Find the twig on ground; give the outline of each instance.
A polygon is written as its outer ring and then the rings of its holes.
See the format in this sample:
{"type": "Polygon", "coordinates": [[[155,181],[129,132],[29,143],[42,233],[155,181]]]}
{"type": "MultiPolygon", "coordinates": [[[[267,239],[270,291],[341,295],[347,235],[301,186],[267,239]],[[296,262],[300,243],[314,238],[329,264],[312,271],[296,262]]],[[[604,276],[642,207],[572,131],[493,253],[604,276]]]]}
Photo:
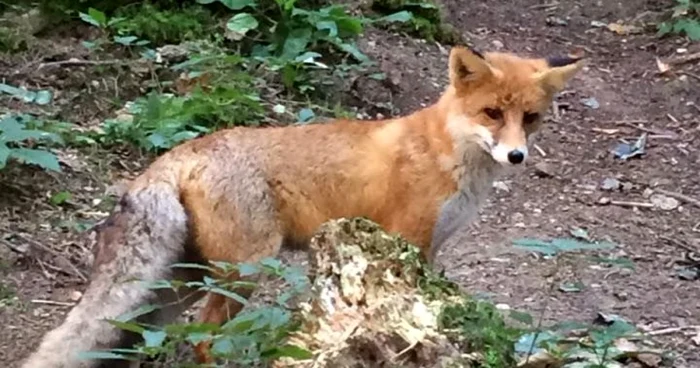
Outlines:
{"type": "Polygon", "coordinates": [[[695,74],[690,72],[684,71],[680,71],[679,74],[685,75],[695,79],[699,81],[700,81],[700,75],[695,74]]]}
{"type": "Polygon", "coordinates": [[[650,331],[646,333],[647,335],[656,336],[669,334],[683,331],[684,330],[700,330],[700,325],[692,325],[694,326],[673,327],[661,329],[660,330],[650,331]]]}
{"type": "Polygon", "coordinates": [[[615,205],[623,207],[632,207],[651,208],[655,208],[654,204],[650,203],[642,202],[626,201],[606,200],[602,200],[598,202],[598,204],[603,205],[615,205]]]}
{"type": "Polygon", "coordinates": [[[700,200],[697,199],[681,193],[666,190],[658,188],[657,187],[654,191],[659,193],[679,200],[693,205],[699,208],[700,208],[700,200]]]}
{"type": "Polygon", "coordinates": [[[682,56],[668,62],[669,64],[674,65],[680,65],[691,62],[695,61],[700,60],[700,52],[695,52],[697,53],[694,53],[682,56]]]}
{"type": "Polygon", "coordinates": [[[679,240],[669,237],[665,235],[659,235],[658,237],[663,240],[672,245],[676,246],[685,250],[689,252],[695,253],[700,252],[700,250],[695,248],[694,247],[679,240]]]}
{"type": "Polygon", "coordinates": [[[62,306],[71,307],[75,305],[75,303],[71,302],[63,302],[48,300],[35,299],[30,301],[35,304],[55,305],[56,306],[62,306]]]}
{"type": "Polygon", "coordinates": [[[67,60],[51,62],[43,63],[38,66],[37,70],[47,67],[58,66],[68,66],[91,65],[105,65],[124,64],[128,64],[128,62],[124,60],[90,60],[78,59],[73,58],[67,60]]]}
{"type": "Polygon", "coordinates": [[[61,267],[60,270],[68,274],[79,277],[84,283],[88,280],[86,276],[71,262],[67,258],[60,254],[56,251],[32,239],[26,237],[20,234],[13,234],[17,237],[28,243],[32,248],[44,253],[48,253],[58,261],[61,265],[65,265],[67,267],[61,267]]]}
{"type": "Polygon", "coordinates": [[[540,147],[536,144],[533,145],[533,146],[538,152],[542,157],[546,157],[547,155],[547,153],[540,147]]]}
{"type": "Polygon", "coordinates": [[[616,124],[620,125],[624,125],[641,131],[666,137],[668,132],[664,132],[656,129],[648,128],[636,125],[635,123],[628,121],[621,121],[616,124]]]}

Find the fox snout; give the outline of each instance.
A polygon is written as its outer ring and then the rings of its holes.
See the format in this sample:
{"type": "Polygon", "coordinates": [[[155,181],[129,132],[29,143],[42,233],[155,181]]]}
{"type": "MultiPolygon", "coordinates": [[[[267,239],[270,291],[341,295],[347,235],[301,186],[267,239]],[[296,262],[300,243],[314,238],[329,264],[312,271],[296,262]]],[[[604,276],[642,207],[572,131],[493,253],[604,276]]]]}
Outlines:
{"type": "Polygon", "coordinates": [[[523,145],[514,147],[501,143],[498,143],[492,148],[491,153],[492,157],[498,162],[502,164],[517,165],[523,163],[527,158],[529,153],[527,145],[523,145]]]}

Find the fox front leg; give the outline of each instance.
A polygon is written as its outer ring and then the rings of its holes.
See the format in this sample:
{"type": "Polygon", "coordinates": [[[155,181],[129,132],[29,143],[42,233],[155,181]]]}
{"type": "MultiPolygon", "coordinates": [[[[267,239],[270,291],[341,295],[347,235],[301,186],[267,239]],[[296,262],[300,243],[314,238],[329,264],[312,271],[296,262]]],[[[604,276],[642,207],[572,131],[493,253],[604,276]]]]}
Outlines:
{"type": "Polygon", "coordinates": [[[438,253],[445,243],[459,228],[473,219],[477,211],[477,207],[475,198],[464,191],[459,191],[446,200],[441,207],[433,231],[430,249],[430,257],[429,262],[434,263],[438,253]]]}

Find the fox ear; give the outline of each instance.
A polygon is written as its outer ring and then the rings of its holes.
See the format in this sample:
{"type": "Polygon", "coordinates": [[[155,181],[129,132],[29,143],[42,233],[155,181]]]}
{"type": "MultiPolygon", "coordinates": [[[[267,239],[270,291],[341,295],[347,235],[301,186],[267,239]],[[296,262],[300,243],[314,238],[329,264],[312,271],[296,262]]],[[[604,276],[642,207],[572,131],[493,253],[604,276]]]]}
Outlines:
{"type": "Polygon", "coordinates": [[[552,92],[557,92],[562,90],[573,76],[583,67],[584,63],[583,59],[579,57],[572,57],[568,56],[558,57],[549,57],[545,59],[547,66],[547,68],[535,74],[535,79],[542,84],[544,88],[552,92]]]}
{"type": "Polygon", "coordinates": [[[492,69],[482,54],[472,48],[457,46],[452,48],[450,53],[449,64],[450,81],[453,86],[459,88],[470,82],[478,80],[491,75],[492,69]]]}

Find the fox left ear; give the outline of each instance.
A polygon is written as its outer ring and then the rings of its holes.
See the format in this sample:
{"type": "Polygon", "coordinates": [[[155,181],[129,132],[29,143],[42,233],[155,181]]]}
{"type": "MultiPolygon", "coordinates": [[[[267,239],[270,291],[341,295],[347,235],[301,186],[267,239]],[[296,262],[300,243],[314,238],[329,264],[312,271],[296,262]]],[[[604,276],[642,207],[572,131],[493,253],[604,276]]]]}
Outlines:
{"type": "Polygon", "coordinates": [[[482,79],[487,77],[493,75],[494,71],[481,53],[470,47],[455,46],[451,49],[449,60],[449,71],[451,84],[459,89],[468,84],[482,79]]]}
{"type": "Polygon", "coordinates": [[[535,79],[541,83],[548,90],[552,92],[557,92],[562,90],[573,76],[583,67],[584,63],[583,58],[579,58],[567,56],[562,57],[556,56],[558,57],[549,57],[545,59],[547,66],[547,68],[535,74],[535,79]]]}

